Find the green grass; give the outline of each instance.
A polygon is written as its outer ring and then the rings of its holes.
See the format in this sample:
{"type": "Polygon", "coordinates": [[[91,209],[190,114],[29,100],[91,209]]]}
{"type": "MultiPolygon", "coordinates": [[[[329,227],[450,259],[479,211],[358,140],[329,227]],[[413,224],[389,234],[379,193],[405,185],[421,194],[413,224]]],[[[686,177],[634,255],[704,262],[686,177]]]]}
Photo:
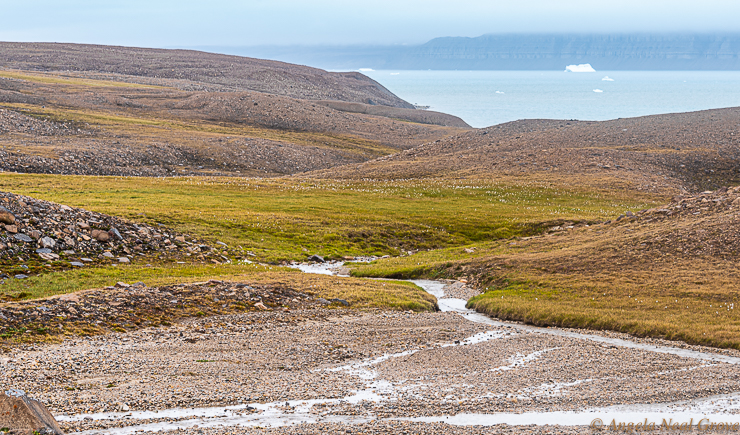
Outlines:
{"type": "Polygon", "coordinates": [[[236,279],[248,277],[258,273],[272,270],[270,266],[224,264],[218,265],[177,264],[175,265],[155,265],[151,267],[132,265],[110,266],[68,270],[37,275],[21,280],[10,280],[0,287],[0,295],[15,300],[35,299],[60,294],[64,294],[92,288],[101,288],[114,285],[118,282],[132,283],[141,281],[150,286],[173,284],[184,282],[202,281],[210,279],[236,279]]]}
{"type": "Polygon", "coordinates": [[[161,86],[139,84],[113,81],[77,78],[71,77],[64,77],[57,74],[49,75],[45,74],[9,71],[0,71],[0,77],[8,78],[46,84],[54,84],[69,85],[91,87],[105,87],[138,88],[166,88],[161,86]]]}
{"type": "Polygon", "coordinates": [[[270,266],[225,264],[221,265],[160,265],[149,267],[132,265],[100,267],[81,270],[77,269],[37,275],[23,280],[10,280],[0,287],[0,298],[12,301],[36,299],[83,290],[111,286],[120,281],[128,283],[143,282],[150,287],[214,279],[237,282],[246,282],[291,287],[303,292],[328,299],[345,299],[354,308],[381,308],[422,311],[433,311],[436,306],[436,299],[418,287],[408,282],[388,282],[324,276],[308,275],[294,269],[270,266]]]}
{"type": "Polygon", "coordinates": [[[543,183],[447,180],[384,182],[358,181],[312,181],[291,179],[199,178],[141,178],[0,174],[0,189],[150,223],[162,223],[182,232],[225,243],[238,250],[252,251],[263,261],[299,260],[314,252],[331,258],[352,255],[398,255],[406,251],[446,248],[538,233],[553,222],[607,219],[628,210],[641,209],[655,204],[648,197],[628,199],[625,194],[564,188],[543,183]]]}

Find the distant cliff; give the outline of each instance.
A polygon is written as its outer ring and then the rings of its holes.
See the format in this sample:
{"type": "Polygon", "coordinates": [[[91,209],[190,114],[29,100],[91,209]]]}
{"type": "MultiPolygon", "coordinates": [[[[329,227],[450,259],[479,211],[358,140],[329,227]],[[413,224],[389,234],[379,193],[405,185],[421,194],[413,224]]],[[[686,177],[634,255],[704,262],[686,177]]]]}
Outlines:
{"type": "Polygon", "coordinates": [[[740,70],[740,34],[631,34],[609,35],[587,34],[491,34],[474,38],[460,37],[437,38],[418,46],[292,47],[280,47],[222,48],[218,51],[239,53],[332,69],[372,68],[376,69],[495,70],[562,70],[567,64],[590,63],[598,70],[740,70]]]}

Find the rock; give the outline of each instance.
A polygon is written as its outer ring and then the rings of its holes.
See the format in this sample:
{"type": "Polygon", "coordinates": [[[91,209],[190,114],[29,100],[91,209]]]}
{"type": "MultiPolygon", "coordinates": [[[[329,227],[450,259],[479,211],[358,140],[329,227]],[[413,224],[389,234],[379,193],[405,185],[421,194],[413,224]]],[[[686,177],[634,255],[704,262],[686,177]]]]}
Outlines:
{"type": "Polygon", "coordinates": [[[317,301],[318,302],[325,305],[329,305],[330,303],[329,301],[323,298],[318,298],[317,301]]]}
{"type": "Polygon", "coordinates": [[[24,274],[17,274],[13,277],[16,279],[24,279],[28,278],[28,276],[24,274]]]}
{"type": "Polygon", "coordinates": [[[69,246],[73,246],[76,244],[75,240],[71,237],[65,237],[64,240],[65,244],[69,246]]]}
{"type": "Polygon", "coordinates": [[[178,242],[185,243],[186,241],[184,236],[177,236],[176,238],[175,236],[175,241],[178,242]]]}
{"type": "Polygon", "coordinates": [[[18,232],[18,229],[16,225],[5,225],[5,230],[10,233],[14,234],[18,232]]]}
{"type": "Polygon", "coordinates": [[[89,258],[83,258],[85,257],[79,259],[82,261],[85,262],[93,262],[93,260],[89,258]]]}
{"type": "Polygon", "coordinates": [[[59,300],[67,302],[74,302],[76,303],[80,301],[79,295],[74,293],[67,293],[69,294],[65,294],[58,297],[59,300]]]}
{"type": "Polygon", "coordinates": [[[16,219],[15,215],[7,209],[4,207],[0,206],[0,223],[11,225],[15,223],[16,219]]]}
{"type": "Polygon", "coordinates": [[[82,222],[78,222],[77,224],[79,228],[85,230],[90,229],[90,226],[86,223],[82,222]]]}
{"type": "Polygon", "coordinates": [[[335,299],[331,299],[331,302],[339,303],[345,306],[349,306],[350,305],[348,301],[342,299],[334,298],[335,299]]]}
{"type": "Polygon", "coordinates": [[[265,311],[270,311],[271,309],[266,306],[261,302],[259,302],[254,305],[255,307],[265,311]]]}
{"type": "Polygon", "coordinates": [[[40,243],[43,248],[54,248],[56,244],[55,240],[49,237],[45,237],[41,238],[40,243]]]}
{"type": "Polygon", "coordinates": [[[42,253],[38,255],[44,260],[51,261],[57,260],[60,258],[59,255],[52,253],[42,253]]]}
{"type": "Polygon", "coordinates": [[[315,254],[308,257],[307,261],[311,262],[315,262],[324,263],[325,261],[323,257],[315,254]]]}
{"type": "Polygon", "coordinates": [[[107,251],[103,253],[102,256],[108,258],[114,258],[114,256],[111,252],[107,251]]]}
{"type": "Polygon", "coordinates": [[[130,262],[129,258],[125,257],[120,257],[119,259],[118,257],[118,262],[121,263],[130,263],[130,262]]]}
{"type": "Polygon", "coordinates": [[[475,248],[464,248],[464,252],[467,253],[473,253],[475,252],[475,248]]]}
{"type": "Polygon", "coordinates": [[[123,282],[117,282],[115,286],[115,287],[122,288],[127,288],[131,287],[131,285],[123,282]]]}
{"type": "Polygon", "coordinates": [[[74,261],[70,263],[72,266],[77,267],[83,267],[84,265],[83,263],[74,261]]]}
{"type": "Polygon", "coordinates": [[[28,233],[28,235],[31,237],[36,240],[39,240],[42,236],[41,232],[37,230],[33,230],[28,233]]]}
{"type": "Polygon", "coordinates": [[[123,238],[120,233],[116,228],[111,228],[108,232],[110,238],[114,238],[118,240],[123,240],[123,238]]]}
{"type": "Polygon", "coordinates": [[[110,240],[110,236],[108,232],[100,230],[92,230],[91,234],[92,238],[100,242],[106,242],[110,240]]]}
{"type": "Polygon", "coordinates": [[[39,254],[48,254],[52,253],[52,250],[48,248],[39,248],[38,250],[37,248],[35,252],[39,254]]]}
{"type": "Polygon", "coordinates": [[[19,241],[26,242],[33,242],[33,239],[26,235],[21,233],[16,233],[15,235],[14,233],[14,238],[19,241]]]}
{"type": "Polygon", "coordinates": [[[63,435],[62,431],[53,417],[42,403],[28,397],[24,392],[16,390],[11,390],[4,393],[0,393],[0,428],[8,428],[12,433],[31,434],[54,434],[63,435]]]}

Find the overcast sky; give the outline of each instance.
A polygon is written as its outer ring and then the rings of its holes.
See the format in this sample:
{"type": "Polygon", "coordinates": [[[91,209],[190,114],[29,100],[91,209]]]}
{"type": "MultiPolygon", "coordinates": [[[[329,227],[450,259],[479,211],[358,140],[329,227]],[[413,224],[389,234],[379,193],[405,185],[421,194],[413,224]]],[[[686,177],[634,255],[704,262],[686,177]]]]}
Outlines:
{"type": "Polygon", "coordinates": [[[441,36],[477,36],[488,33],[533,32],[740,32],[740,1],[734,0],[505,0],[252,0],[166,1],[148,0],[0,0],[0,41],[43,41],[89,43],[151,47],[280,45],[303,44],[416,44],[441,36]]]}

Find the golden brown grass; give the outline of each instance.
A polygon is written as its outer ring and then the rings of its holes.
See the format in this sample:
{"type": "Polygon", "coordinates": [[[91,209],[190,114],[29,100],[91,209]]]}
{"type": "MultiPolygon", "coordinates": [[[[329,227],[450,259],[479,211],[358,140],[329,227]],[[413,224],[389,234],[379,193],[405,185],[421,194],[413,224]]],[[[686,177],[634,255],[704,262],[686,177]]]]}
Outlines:
{"type": "Polygon", "coordinates": [[[86,79],[75,77],[66,77],[59,73],[40,73],[23,71],[5,70],[0,70],[0,77],[45,84],[77,86],[99,88],[105,87],[128,88],[139,88],[164,89],[167,87],[106,80],[86,79]]]}
{"type": "Polygon", "coordinates": [[[370,265],[356,265],[353,275],[372,276],[466,278],[486,293],[469,300],[469,307],[496,317],[541,325],[621,331],[639,336],[657,337],[719,347],[740,348],[740,298],[736,290],[740,285],[740,268],[734,259],[708,255],[695,255],[679,252],[676,247],[685,248],[690,241],[677,240],[677,244],[644,246],[643,240],[656,240],[682,228],[697,225],[692,218],[664,222],[598,225],[527,239],[516,239],[471,245],[475,253],[467,253],[460,247],[395,259],[382,260],[370,265]]]}

